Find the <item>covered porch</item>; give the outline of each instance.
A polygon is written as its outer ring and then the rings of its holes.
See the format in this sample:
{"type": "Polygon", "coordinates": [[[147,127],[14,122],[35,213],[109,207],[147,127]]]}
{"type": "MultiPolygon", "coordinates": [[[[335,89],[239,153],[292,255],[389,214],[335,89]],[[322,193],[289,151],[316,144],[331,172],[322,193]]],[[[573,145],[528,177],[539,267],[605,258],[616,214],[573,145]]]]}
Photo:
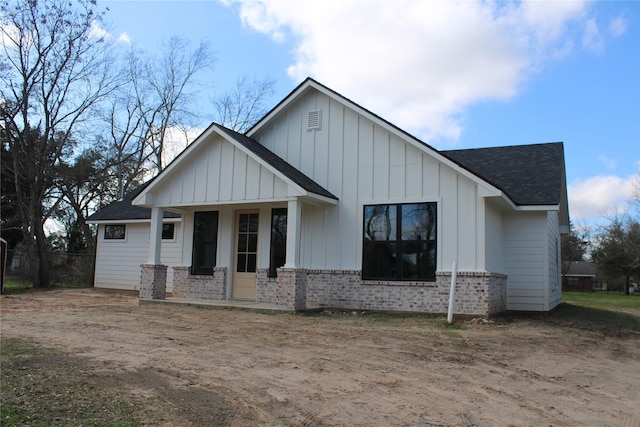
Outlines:
{"type": "Polygon", "coordinates": [[[152,208],[149,254],[148,262],[141,265],[140,300],[179,300],[218,304],[267,304],[282,310],[306,310],[306,270],[300,266],[300,226],[302,219],[302,198],[296,197],[286,202],[253,204],[219,205],[200,206],[182,210],[185,230],[182,265],[168,266],[161,263],[162,208],[152,208]],[[173,280],[172,292],[167,292],[167,279],[170,274],[173,280]]]}
{"type": "Polygon", "coordinates": [[[303,219],[303,208],[320,209],[337,205],[338,199],[320,185],[252,139],[215,124],[208,129],[134,199],[132,204],[151,208],[151,220],[148,261],[141,266],[140,300],[165,300],[167,293],[167,276],[173,279],[172,296],[188,299],[219,301],[248,301],[271,304],[290,310],[304,310],[306,306],[306,272],[301,266],[301,223],[303,219]],[[183,220],[183,237],[178,264],[170,266],[161,264],[162,217],[165,210],[181,213],[183,220]]]}

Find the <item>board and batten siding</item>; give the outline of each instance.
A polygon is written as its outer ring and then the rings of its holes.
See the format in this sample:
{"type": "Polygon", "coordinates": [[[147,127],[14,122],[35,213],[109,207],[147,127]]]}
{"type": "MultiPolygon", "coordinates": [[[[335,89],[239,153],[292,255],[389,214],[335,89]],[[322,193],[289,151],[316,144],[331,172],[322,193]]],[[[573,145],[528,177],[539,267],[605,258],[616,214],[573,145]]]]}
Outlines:
{"type": "Polygon", "coordinates": [[[360,270],[362,260],[362,222],[364,205],[421,202],[438,202],[438,270],[450,270],[455,259],[461,271],[484,271],[484,204],[479,204],[477,184],[436,159],[429,148],[418,143],[411,143],[341,103],[319,92],[311,92],[292,105],[275,121],[251,136],[339,198],[338,206],[324,206],[302,205],[301,267],[314,269],[360,270]],[[308,112],[320,110],[322,119],[320,129],[308,131],[306,127],[308,112]]]}
{"type": "Polygon", "coordinates": [[[548,305],[547,289],[549,280],[548,268],[549,264],[549,253],[547,212],[516,212],[514,213],[504,213],[503,218],[504,248],[503,247],[505,272],[508,276],[507,283],[507,310],[536,311],[544,311],[548,305]]]}
{"type": "MultiPolygon", "coordinates": [[[[98,239],[96,251],[96,259],[94,287],[99,288],[127,290],[139,290],[140,278],[141,271],[140,266],[148,261],[149,255],[149,244],[150,222],[138,222],[134,223],[126,223],[126,229],[125,240],[104,240],[104,224],[98,224],[98,239]]],[[[181,257],[182,241],[181,222],[175,222],[174,239],[162,241],[161,262],[166,265],[173,266],[178,264],[181,257]]],[[[173,288],[173,274],[167,274],[167,291],[171,292],[173,288]]]]}
{"type": "Polygon", "coordinates": [[[285,182],[240,149],[216,134],[210,134],[190,155],[191,162],[188,167],[180,167],[169,172],[168,179],[164,179],[153,191],[153,203],[157,205],[177,207],[205,205],[210,204],[254,202],[280,200],[285,200],[288,196],[288,187],[285,182]]]}

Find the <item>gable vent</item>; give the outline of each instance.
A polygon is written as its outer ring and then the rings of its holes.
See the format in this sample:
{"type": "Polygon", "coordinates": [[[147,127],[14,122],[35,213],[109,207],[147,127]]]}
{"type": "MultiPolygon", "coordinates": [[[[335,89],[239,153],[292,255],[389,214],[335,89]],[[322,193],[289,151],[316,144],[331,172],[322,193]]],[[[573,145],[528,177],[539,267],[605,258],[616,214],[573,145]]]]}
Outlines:
{"type": "Polygon", "coordinates": [[[308,115],[307,127],[307,131],[317,130],[321,129],[321,111],[319,108],[318,110],[314,110],[309,112],[308,115]]]}

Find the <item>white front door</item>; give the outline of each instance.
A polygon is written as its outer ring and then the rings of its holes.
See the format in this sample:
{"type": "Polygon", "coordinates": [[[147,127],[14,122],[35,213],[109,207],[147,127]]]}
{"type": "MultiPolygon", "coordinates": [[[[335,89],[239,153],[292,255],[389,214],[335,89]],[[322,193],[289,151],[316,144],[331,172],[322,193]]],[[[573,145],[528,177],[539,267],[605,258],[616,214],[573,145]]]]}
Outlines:
{"type": "Polygon", "coordinates": [[[236,211],[234,265],[232,280],[232,298],[256,300],[256,285],[257,277],[256,273],[258,253],[258,234],[259,214],[259,210],[242,210],[236,211]]]}

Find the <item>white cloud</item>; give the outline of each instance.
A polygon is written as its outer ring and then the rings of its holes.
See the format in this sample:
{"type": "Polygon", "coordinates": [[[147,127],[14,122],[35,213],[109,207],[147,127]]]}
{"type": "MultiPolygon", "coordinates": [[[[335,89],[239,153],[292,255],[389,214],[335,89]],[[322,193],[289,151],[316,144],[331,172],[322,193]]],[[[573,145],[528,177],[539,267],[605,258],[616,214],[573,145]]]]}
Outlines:
{"type": "MultiPolygon", "coordinates": [[[[108,40],[112,40],[115,36],[113,34],[103,27],[96,21],[92,21],[89,33],[89,37],[100,39],[108,40]]],[[[127,44],[131,44],[132,41],[129,35],[125,32],[122,32],[116,39],[117,42],[127,44]]]]}
{"type": "Polygon", "coordinates": [[[610,175],[608,176],[597,176],[589,178],[585,180],[577,180],[568,185],[568,193],[570,213],[572,219],[582,219],[592,217],[596,217],[608,214],[611,210],[624,211],[626,210],[634,189],[633,184],[635,179],[637,179],[637,175],[633,175],[625,178],[610,175]]]}
{"type": "Polygon", "coordinates": [[[628,23],[626,19],[621,15],[611,20],[609,24],[609,30],[611,34],[615,37],[619,37],[623,35],[627,31],[628,23]]]}
{"type": "Polygon", "coordinates": [[[163,150],[163,162],[165,167],[172,161],[191,143],[205,130],[202,128],[196,127],[185,129],[172,126],[167,129],[163,150]]]}
{"type": "MultiPolygon", "coordinates": [[[[281,41],[289,38],[294,44],[294,61],[288,69],[289,76],[298,82],[310,75],[401,127],[425,139],[440,137],[456,140],[461,133],[464,110],[471,104],[485,99],[508,99],[517,94],[532,73],[543,67],[546,61],[566,55],[584,40],[571,38],[570,26],[584,19],[590,3],[581,1],[543,2],[534,1],[512,2],[481,1],[353,0],[294,1],[288,0],[220,0],[227,5],[235,5],[245,25],[281,41]]],[[[589,40],[595,40],[592,28],[589,40]]]]}
{"type": "Polygon", "coordinates": [[[126,44],[130,44],[132,43],[132,39],[131,38],[126,32],[124,32],[120,34],[117,40],[118,42],[126,44]]]}
{"type": "Polygon", "coordinates": [[[585,30],[583,38],[583,47],[587,50],[599,53],[603,51],[604,45],[603,40],[598,27],[597,22],[593,19],[589,19],[586,23],[585,30]]]}
{"type": "Polygon", "coordinates": [[[111,38],[111,36],[109,32],[100,25],[97,21],[93,21],[91,24],[91,28],[89,32],[89,37],[100,39],[107,39],[111,38]]]}
{"type": "Polygon", "coordinates": [[[608,157],[604,155],[599,155],[598,159],[606,168],[611,169],[615,169],[617,164],[616,160],[608,157]]]}

